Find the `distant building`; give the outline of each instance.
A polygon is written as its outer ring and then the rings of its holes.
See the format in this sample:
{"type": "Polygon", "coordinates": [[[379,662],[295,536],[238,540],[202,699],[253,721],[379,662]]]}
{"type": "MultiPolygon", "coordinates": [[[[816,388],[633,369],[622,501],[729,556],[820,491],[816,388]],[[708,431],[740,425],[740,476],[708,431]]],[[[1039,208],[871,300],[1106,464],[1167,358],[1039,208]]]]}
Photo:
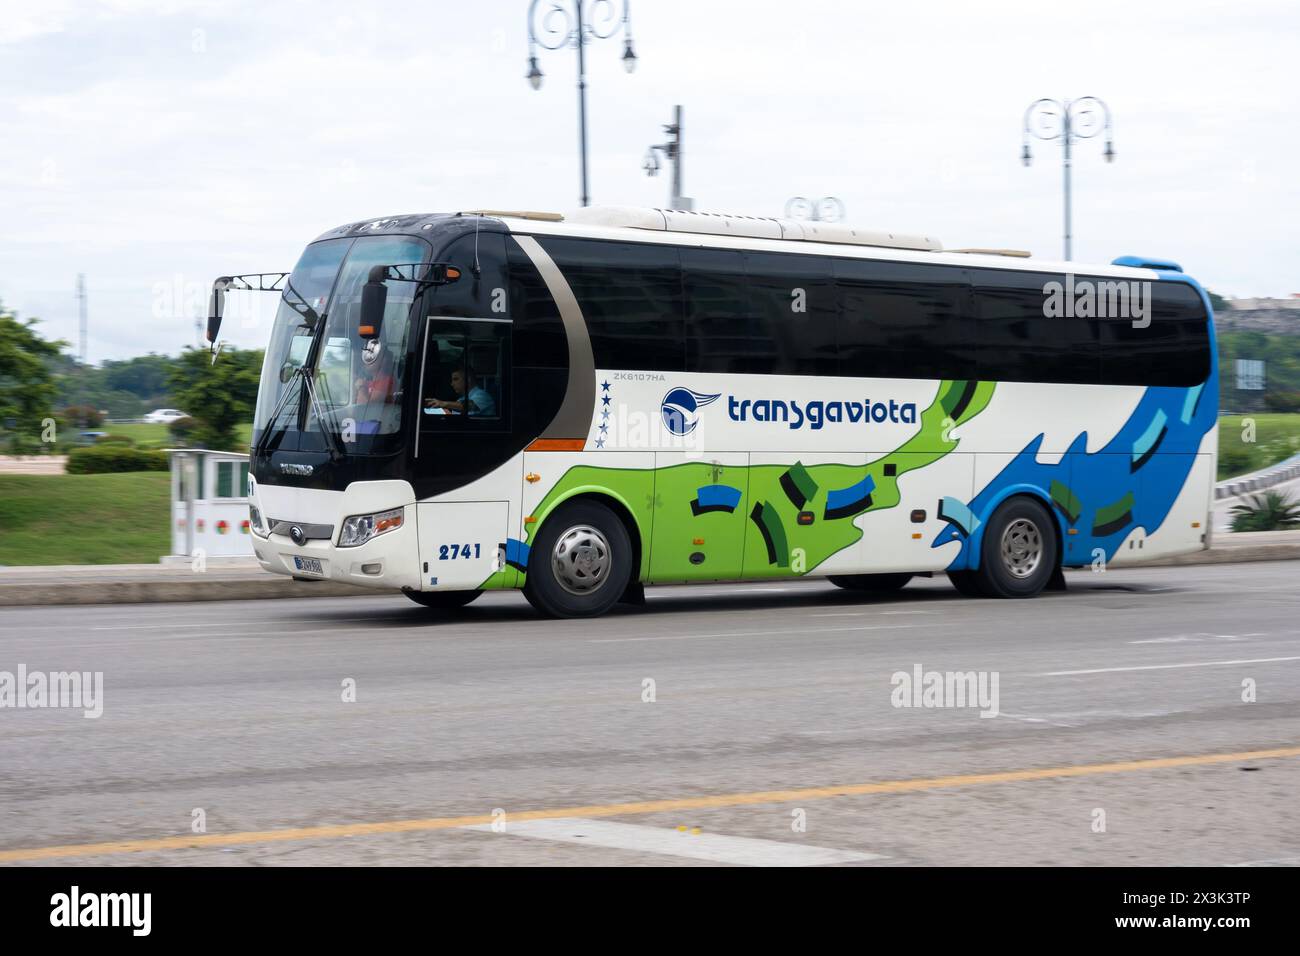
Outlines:
{"type": "Polygon", "coordinates": [[[1250,331],[1277,334],[1300,335],[1300,293],[1287,298],[1248,298],[1228,300],[1231,310],[1216,312],[1216,328],[1220,331],[1250,331]]]}

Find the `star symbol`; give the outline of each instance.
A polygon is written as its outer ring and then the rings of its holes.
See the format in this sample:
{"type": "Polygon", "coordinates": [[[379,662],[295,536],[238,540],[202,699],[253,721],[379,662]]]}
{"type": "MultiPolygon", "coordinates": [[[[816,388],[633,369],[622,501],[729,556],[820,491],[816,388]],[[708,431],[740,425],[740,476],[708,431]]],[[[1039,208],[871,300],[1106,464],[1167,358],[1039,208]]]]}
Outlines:
{"type": "Polygon", "coordinates": [[[607,380],[601,384],[601,388],[607,391],[611,388],[610,384],[607,380]]]}
{"type": "Polygon", "coordinates": [[[602,420],[608,418],[610,414],[609,408],[604,408],[601,413],[602,420]]]}
{"type": "Polygon", "coordinates": [[[602,403],[607,406],[608,406],[611,400],[610,395],[602,396],[602,403]]]}
{"type": "Polygon", "coordinates": [[[602,424],[599,429],[602,434],[607,432],[609,426],[602,424]]]}
{"type": "Polygon", "coordinates": [[[596,448],[604,448],[604,439],[600,439],[598,438],[595,443],[596,448]]]}

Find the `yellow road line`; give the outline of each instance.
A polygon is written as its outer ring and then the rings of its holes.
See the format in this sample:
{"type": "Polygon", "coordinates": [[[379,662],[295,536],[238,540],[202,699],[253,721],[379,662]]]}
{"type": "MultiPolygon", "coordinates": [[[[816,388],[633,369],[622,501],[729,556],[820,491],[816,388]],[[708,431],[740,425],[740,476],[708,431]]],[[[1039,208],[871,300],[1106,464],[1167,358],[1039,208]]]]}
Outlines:
{"type": "MultiPolygon", "coordinates": [[[[655,800],[639,802],[508,812],[505,822],[578,817],[592,818],[814,800],[836,797],[915,792],[962,787],[1190,767],[1300,756],[1300,746],[1231,753],[1197,755],[1108,763],[818,787],[655,800]]],[[[493,816],[481,815],[357,823],[222,834],[205,834],[0,851],[0,863],[37,861],[69,857],[96,856],[178,849],[191,849],[453,829],[493,823],[493,816]]]]}

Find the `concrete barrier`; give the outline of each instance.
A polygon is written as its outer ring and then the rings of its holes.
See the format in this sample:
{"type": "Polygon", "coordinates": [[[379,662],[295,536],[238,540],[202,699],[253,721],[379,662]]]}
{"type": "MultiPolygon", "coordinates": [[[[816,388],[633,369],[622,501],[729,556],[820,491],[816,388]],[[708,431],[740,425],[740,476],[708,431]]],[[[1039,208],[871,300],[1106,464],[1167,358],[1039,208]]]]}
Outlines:
{"type": "Polygon", "coordinates": [[[1214,496],[1216,500],[1243,495],[1268,488],[1300,477],[1300,456],[1294,456],[1276,466],[1248,476],[1242,476],[1224,481],[1215,485],[1214,496]]]}

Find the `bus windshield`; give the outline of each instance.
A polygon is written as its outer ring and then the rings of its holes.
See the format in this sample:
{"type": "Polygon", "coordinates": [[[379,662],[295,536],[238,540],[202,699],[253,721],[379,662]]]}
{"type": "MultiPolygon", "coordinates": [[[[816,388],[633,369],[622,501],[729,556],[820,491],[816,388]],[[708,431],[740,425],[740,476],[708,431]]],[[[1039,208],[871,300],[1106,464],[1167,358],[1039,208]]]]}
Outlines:
{"type": "Polygon", "coordinates": [[[386,454],[396,450],[401,438],[401,408],[408,370],[409,311],[417,289],[413,283],[391,283],[380,337],[371,341],[358,335],[361,289],[372,266],[426,261],[429,247],[421,238],[395,236],[321,241],[309,246],[286,283],[264,362],[254,424],[254,441],[270,440],[272,446],[287,450],[320,451],[332,447],[350,454],[386,454]]]}

